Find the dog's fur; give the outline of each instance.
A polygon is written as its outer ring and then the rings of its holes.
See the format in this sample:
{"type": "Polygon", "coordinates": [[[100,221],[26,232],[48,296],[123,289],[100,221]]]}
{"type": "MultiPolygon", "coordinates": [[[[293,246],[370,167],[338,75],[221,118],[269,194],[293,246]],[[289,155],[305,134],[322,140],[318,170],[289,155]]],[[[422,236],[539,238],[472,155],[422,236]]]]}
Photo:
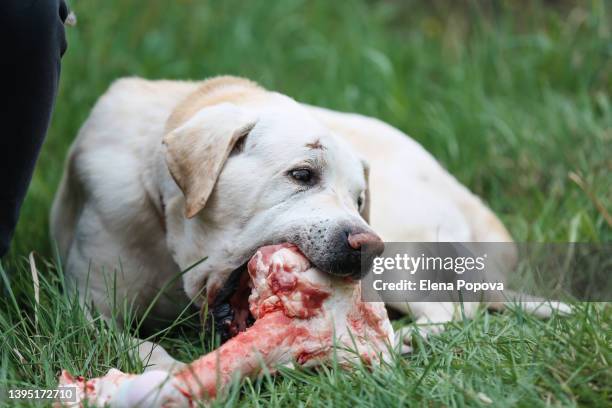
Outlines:
{"type": "MultiPolygon", "coordinates": [[[[201,82],[157,81],[129,78],[116,81],[97,103],[71,149],[51,214],[51,235],[57,242],[70,282],[108,318],[114,305],[130,304],[142,312],[163,286],[167,289],[152,310],[149,320],[174,318],[191,299],[198,304],[213,297],[233,270],[242,264],[262,245],[286,241],[295,243],[316,266],[329,272],[342,273],[346,233],[375,231],[385,241],[464,241],[507,242],[512,240],[501,222],[481,201],[442,168],[428,152],[402,132],[376,119],[301,104],[283,95],[265,90],[249,80],[232,77],[219,77],[201,82]],[[313,168],[319,176],[315,186],[302,186],[287,173],[299,167],[313,168]],[[180,273],[204,257],[208,259],[177,278],[180,273]],[[113,287],[113,299],[108,297],[108,287],[113,287]]],[[[441,323],[453,319],[455,305],[431,303],[393,304],[402,311],[411,311],[419,322],[441,323]]]]}

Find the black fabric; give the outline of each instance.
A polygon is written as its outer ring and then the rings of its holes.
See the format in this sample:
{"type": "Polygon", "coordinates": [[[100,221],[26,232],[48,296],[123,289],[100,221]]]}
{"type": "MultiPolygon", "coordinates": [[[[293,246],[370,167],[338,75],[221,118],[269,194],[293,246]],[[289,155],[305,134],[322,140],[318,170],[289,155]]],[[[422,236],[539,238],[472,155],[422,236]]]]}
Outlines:
{"type": "Polygon", "coordinates": [[[0,0],[0,38],[2,42],[2,48],[0,52],[0,64],[2,79],[0,105],[0,258],[6,253],[18,219],[20,208],[32,176],[35,164],[49,124],[57,91],[60,72],[60,60],[66,49],[66,42],[63,24],[68,14],[68,10],[64,0],[0,0]]]}

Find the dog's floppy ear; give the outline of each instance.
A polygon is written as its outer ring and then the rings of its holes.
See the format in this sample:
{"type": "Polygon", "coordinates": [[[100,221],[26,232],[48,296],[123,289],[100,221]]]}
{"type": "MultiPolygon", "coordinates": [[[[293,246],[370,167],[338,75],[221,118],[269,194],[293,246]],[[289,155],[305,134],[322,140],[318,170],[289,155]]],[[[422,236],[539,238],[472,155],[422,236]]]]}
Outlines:
{"type": "Polygon", "coordinates": [[[236,142],[247,135],[254,126],[257,119],[238,106],[228,103],[224,103],[214,106],[203,108],[182,124],[175,129],[168,132],[162,140],[166,148],[165,159],[171,175],[184,194],[186,204],[185,213],[187,218],[191,218],[204,208],[219,175],[236,142]]]}
{"type": "Polygon", "coordinates": [[[364,194],[364,201],[363,206],[361,209],[361,215],[364,220],[369,224],[370,220],[370,197],[369,176],[370,168],[369,164],[364,160],[362,160],[364,175],[366,186],[364,194]]]}

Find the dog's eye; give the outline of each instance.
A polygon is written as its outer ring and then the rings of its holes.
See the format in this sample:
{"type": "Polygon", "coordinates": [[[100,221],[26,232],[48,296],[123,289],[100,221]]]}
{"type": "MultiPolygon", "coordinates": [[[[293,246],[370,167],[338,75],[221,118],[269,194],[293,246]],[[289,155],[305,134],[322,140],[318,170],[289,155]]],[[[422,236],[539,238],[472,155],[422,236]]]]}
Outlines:
{"type": "Polygon", "coordinates": [[[315,180],[315,175],[313,171],[309,169],[303,168],[298,169],[294,169],[289,172],[290,177],[299,183],[309,185],[314,184],[315,180]]]}
{"type": "Polygon", "coordinates": [[[359,211],[362,211],[365,199],[365,192],[361,192],[357,199],[357,206],[359,211]]]}

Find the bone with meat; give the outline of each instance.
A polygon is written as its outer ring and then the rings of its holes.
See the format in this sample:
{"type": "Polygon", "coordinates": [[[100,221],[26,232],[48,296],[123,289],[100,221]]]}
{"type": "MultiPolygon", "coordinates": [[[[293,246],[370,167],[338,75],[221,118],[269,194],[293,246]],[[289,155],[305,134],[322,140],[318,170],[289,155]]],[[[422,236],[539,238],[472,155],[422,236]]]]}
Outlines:
{"type": "Polygon", "coordinates": [[[276,367],[294,362],[303,366],[312,366],[331,361],[334,356],[341,365],[346,366],[360,359],[368,364],[376,364],[389,357],[389,349],[393,343],[393,331],[383,304],[362,302],[359,282],[348,279],[333,277],[315,269],[294,245],[282,244],[260,248],[247,264],[252,288],[249,300],[250,312],[256,320],[253,326],[235,336],[216,350],[173,373],[159,370],[150,371],[140,375],[126,374],[112,368],[104,377],[87,380],[62,372],[60,386],[77,385],[79,392],[78,406],[87,401],[88,406],[118,406],[125,407],[143,406],[183,407],[192,406],[194,402],[215,397],[218,390],[222,390],[235,378],[256,376],[264,366],[272,370],[276,367]]]}

